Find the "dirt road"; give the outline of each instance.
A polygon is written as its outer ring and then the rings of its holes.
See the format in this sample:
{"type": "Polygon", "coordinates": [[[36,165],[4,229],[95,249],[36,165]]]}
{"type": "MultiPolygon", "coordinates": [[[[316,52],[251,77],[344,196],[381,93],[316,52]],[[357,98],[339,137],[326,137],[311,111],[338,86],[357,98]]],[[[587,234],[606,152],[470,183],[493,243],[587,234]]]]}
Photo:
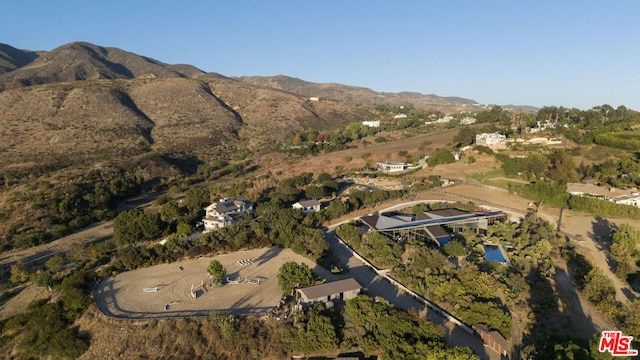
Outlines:
{"type": "Polygon", "coordinates": [[[28,266],[36,267],[42,265],[52,256],[59,253],[67,253],[75,244],[89,244],[110,238],[113,234],[113,221],[107,221],[105,222],[95,223],[70,235],[48,243],[25,249],[18,249],[7,251],[0,253],[0,267],[7,267],[14,264],[19,260],[23,259],[28,266]]]}

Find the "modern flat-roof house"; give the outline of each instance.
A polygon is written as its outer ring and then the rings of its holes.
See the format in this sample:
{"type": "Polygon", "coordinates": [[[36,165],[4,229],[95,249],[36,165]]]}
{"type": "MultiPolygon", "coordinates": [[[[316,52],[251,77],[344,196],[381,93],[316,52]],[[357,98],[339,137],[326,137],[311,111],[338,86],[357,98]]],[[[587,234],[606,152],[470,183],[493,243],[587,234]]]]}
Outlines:
{"type": "Polygon", "coordinates": [[[216,202],[211,204],[205,208],[206,215],[203,219],[204,227],[205,232],[214,230],[228,226],[253,213],[253,203],[243,196],[232,198],[223,198],[216,202]]]}
{"type": "Polygon", "coordinates": [[[478,232],[487,230],[488,226],[496,222],[503,222],[507,220],[507,214],[501,211],[491,212],[468,212],[455,209],[445,209],[423,212],[415,215],[411,214],[387,214],[363,216],[358,220],[369,227],[369,231],[377,231],[393,239],[415,239],[435,241],[440,246],[444,245],[452,240],[451,234],[466,229],[472,229],[478,232]]]}
{"type": "Polygon", "coordinates": [[[319,201],[315,199],[310,199],[312,200],[304,200],[300,201],[290,206],[293,208],[297,210],[301,210],[303,214],[307,214],[316,212],[320,211],[320,201],[319,201]]]}
{"type": "Polygon", "coordinates": [[[390,161],[386,162],[381,162],[377,163],[377,167],[378,171],[389,172],[397,172],[406,170],[408,168],[408,164],[401,162],[393,161],[390,161]]]}
{"type": "Polygon", "coordinates": [[[324,283],[323,284],[297,289],[296,292],[299,296],[298,301],[302,303],[310,304],[317,303],[325,303],[337,299],[345,301],[355,298],[360,292],[362,287],[354,278],[348,278],[346,279],[324,283]]]}
{"type": "Polygon", "coordinates": [[[480,145],[489,146],[497,145],[505,141],[506,141],[506,136],[502,134],[496,133],[484,133],[480,134],[476,134],[476,145],[480,145]]]}

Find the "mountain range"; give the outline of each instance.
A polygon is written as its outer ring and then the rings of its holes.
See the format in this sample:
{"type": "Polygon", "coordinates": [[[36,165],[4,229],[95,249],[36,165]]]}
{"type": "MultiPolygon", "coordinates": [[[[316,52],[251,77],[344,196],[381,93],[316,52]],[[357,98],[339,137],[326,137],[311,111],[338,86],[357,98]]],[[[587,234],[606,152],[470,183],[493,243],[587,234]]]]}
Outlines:
{"type": "Polygon", "coordinates": [[[406,105],[444,109],[476,104],[473,100],[408,93],[378,93],[366,88],[335,84],[318,84],[284,76],[231,78],[215,73],[208,73],[190,65],[172,65],[116,48],[104,47],[84,42],[76,42],[61,46],[51,51],[20,50],[0,43],[0,151],[8,155],[0,158],[0,166],[9,169],[23,169],[55,163],[57,168],[77,163],[90,164],[107,159],[130,158],[156,153],[190,152],[197,156],[222,157],[236,153],[240,148],[253,150],[277,146],[297,132],[306,129],[327,130],[351,122],[377,117],[371,104],[406,105]],[[309,97],[319,97],[322,101],[310,101],[309,97]]]}

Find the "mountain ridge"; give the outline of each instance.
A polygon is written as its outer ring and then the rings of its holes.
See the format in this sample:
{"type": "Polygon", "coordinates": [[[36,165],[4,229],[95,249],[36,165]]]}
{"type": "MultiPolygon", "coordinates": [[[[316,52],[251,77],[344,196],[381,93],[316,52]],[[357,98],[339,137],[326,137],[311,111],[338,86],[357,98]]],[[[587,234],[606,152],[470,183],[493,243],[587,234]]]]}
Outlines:
{"type": "Polygon", "coordinates": [[[207,72],[187,64],[167,64],[157,60],[113,47],[105,47],[85,42],[72,42],[58,47],[50,51],[39,51],[19,50],[5,44],[0,44],[0,91],[28,86],[64,82],[68,82],[95,79],[129,79],[145,77],[171,78],[173,77],[206,79],[227,78],[250,84],[289,92],[303,96],[312,97],[370,105],[377,105],[381,104],[398,106],[410,104],[419,107],[425,108],[429,107],[444,110],[461,106],[470,106],[477,105],[476,101],[459,97],[441,97],[434,94],[423,94],[416,92],[405,91],[397,93],[385,92],[378,92],[368,88],[334,83],[315,83],[284,75],[227,77],[218,73],[207,72]]]}
{"type": "MultiPolygon", "coordinates": [[[[204,72],[190,65],[169,65],[154,59],[142,56],[116,48],[100,46],[85,42],[73,42],[56,48],[50,51],[42,51],[29,62],[7,61],[15,67],[4,66],[5,72],[0,75],[0,90],[12,89],[26,86],[93,79],[129,79],[147,76],[152,77],[182,77],[187,78],[203,74],[204,72]]],[[[10,52],[13,48],[4,44],[0,44],[5,51],[10,52]]]]}
{"type": "Polygon", "coordinates": [[[314,97],[372,105],[380,104],[398,106],[410,104],[420,108],[434,108],[438,110],[454,107],[479,105],[476,101],[459,97],[442,97],[432,94],[424,94],[417,92],[404,91],[399,93],[383,92],[377,92],[369,88],[333,83],[315,83],[284,75],[276,75],[274,76],[242,76],[233,78],[243,82],[259,86],[282,90],[309,97],[314,97]]]}

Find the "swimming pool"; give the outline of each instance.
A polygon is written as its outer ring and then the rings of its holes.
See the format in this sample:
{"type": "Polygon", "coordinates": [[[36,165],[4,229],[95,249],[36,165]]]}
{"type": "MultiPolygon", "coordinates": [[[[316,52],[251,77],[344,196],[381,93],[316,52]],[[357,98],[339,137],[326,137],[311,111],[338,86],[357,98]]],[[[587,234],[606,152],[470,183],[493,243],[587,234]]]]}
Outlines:
{"type": "Polygon", "coordinates": [[[507,261],[506,256],[503,251],[500,247],[500,245],[484,244],[485,255],[487,262],[495,261],[500,263],[504,265],[508,265],[508,259],[507,261]]]}

